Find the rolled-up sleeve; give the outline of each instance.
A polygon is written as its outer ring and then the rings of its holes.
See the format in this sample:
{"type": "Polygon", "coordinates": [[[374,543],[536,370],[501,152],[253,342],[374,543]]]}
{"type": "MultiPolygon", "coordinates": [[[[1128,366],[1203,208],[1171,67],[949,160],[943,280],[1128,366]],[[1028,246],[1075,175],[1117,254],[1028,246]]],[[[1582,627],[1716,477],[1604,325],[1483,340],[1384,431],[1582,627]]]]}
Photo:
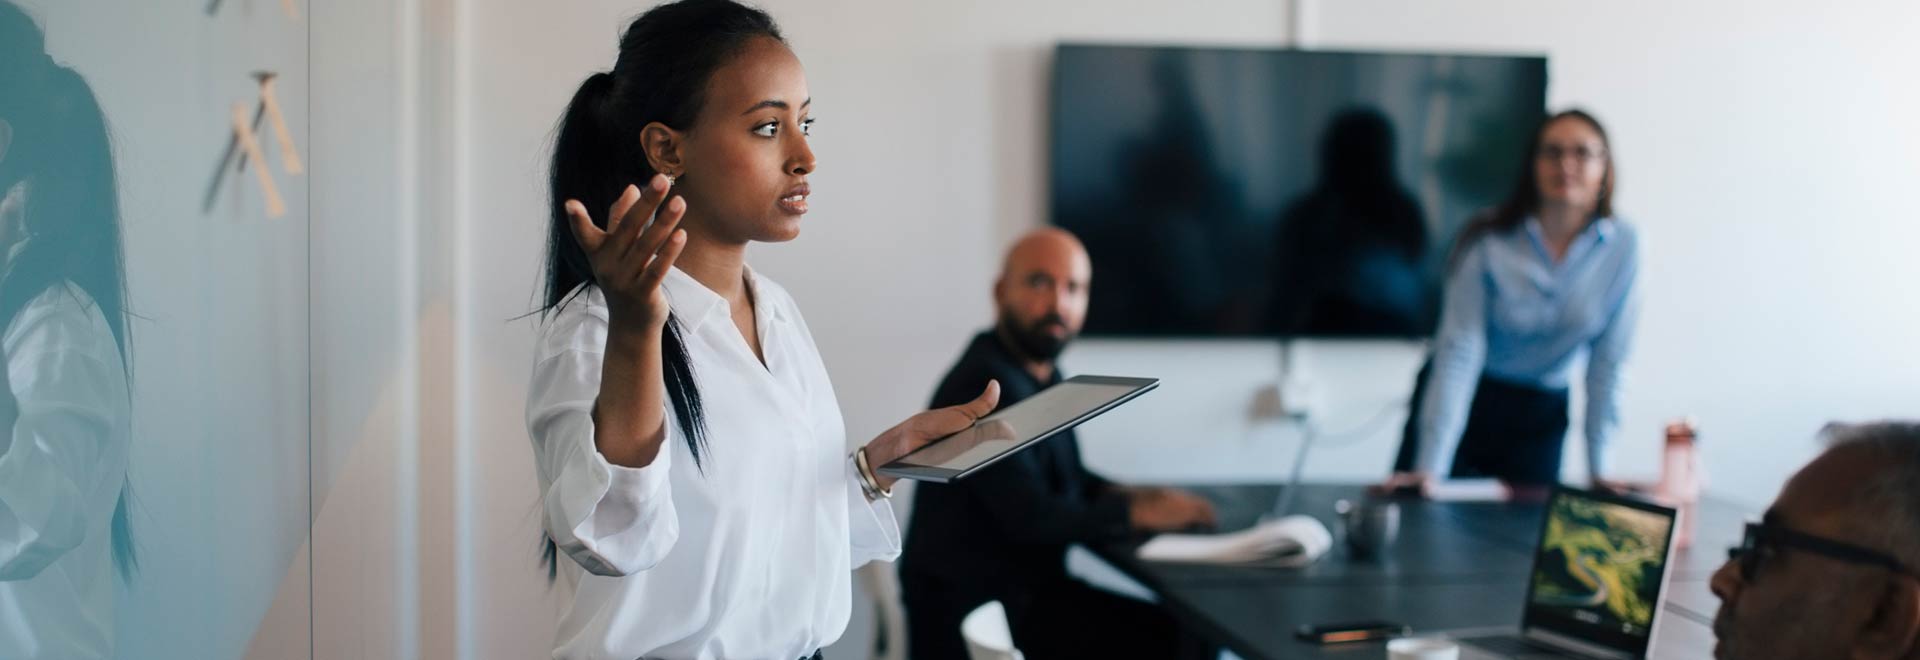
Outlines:
{"type": "Polygon", "coordinates": [[[861,487],[861,481],[852,457],[843,462],[847,481],[852,568],[858,568],[873,561],[892,562],[902,553],[903,542],[897,519],[889,499],[883,498],[868,501],[861,487]]]}
{"type": "Polygon", "coordinates": [[[1639,316],[1640,296],[1637,284],[1638,256],[1635,245],[1629,243],[1628,256],[1609,291],[1618,291],[1617,302],[1601,333],[1592,341],[1586,375],[1586,412],[1584,416],[1584,432],[1588,454],[1590,478],[1597,480],[1608,474],[1606,449],[1618,424],[1622,371],[1630,351],[1639,316]]]}
{"type": "Polygon", "coordinates": [[[667,443],[653,463],[640,469],[611,464],[595,447],[592,411],[598,393],[602,354],[578,349],[562,351],[541,361],[535,368],[529,398],[528,423],[541,477],[544,529],[562,552],[595,575],[620,576],[647,570],[665,558],[678,538],[679,526],[669,484],[675,430],[667,423],[667,443]]]}
{"type": "Polygon", "coordinates": [[[88,496],[125,480],[124,447],[113,447],[113,411],[126,408],[124,391],[109,387],[120,367],[78,350],[40,350],[60,337],[86,332],[85,326],[60,327],[64,321],[85,322],[55,317],[26,329],[21,345],[30,348],[10,356],[8,367],[18,399],[17,416],[2,420],[11,439],[0,457],[0,581],[29,580],[83,542],[89,529],[105,529],[101,512],[89,512],[88,496]]]}
{"type": "Polygon", "coordinates": [[[1420,419],[1417,471],[1444,478],[1451,467],[1486,358],[1487,344],[1487,320],[1490,313],[1487,289],[1484,245],[1476,245],[1467,251],[1446,283],[1442,313],[1426,390],[1426,399],[1417,413],[1420,419]]]}

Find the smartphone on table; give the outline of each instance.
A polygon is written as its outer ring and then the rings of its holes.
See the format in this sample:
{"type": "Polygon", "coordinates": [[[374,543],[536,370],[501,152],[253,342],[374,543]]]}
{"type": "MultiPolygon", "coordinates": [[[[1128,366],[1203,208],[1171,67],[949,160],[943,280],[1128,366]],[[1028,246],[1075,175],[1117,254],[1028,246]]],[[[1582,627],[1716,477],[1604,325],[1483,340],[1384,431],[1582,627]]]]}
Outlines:
{"type": "Polygon", "coordinates": [[[1303,625],[1296,632],[1296,636],[1304,641],[1320,644],[1336,644],[1357,642],[1386,640],[1411,635],[1411,627],[1402,624],[1380,620],[1303,625]]]}

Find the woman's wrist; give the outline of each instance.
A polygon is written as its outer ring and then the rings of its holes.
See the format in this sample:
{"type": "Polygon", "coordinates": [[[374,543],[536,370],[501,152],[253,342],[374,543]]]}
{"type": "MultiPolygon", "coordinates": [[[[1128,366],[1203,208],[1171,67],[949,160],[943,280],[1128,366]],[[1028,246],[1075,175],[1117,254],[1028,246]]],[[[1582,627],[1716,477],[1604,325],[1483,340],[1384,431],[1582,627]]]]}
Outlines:
{"type": "Polygon", "coordinates": [[[905,453],[892,448],[889,443],[874,442],[864,447],[869,465],[873,472],[875,480],[881,488],[890,490],[899,478],[885,475],[878,472],[879,467],[889,464],[905,453]]]}
{"type": "Polygon", "coordinates": [[[626,324],[610,321],[607,336],[607,350],[611,351],[619,349],[631,350],[659,346],[664,332],[664,325],[638,324],[626,324]]]}
{"type": "Polygon", "coordinates": [[[869,501],[888,498],[892,497],[891,488],[898,479],[883,477],[876,472],[866,447],[856,449],[852,456],[857,478],[865,495],[869,501]]]}

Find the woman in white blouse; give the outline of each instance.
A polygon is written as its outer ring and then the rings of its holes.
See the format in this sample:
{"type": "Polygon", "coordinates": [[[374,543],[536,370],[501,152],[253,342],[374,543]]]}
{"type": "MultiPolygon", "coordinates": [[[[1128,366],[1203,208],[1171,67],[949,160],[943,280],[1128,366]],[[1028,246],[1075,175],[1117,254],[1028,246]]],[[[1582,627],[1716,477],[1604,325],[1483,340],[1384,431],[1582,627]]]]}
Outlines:
{"type": "Polygon", "coordinates": [[[556,638],[555,658],[807,658],[842,634],[850,615],[853,567],[898,556],[901,538],[887,499],[893,481],[870,470],[930,441],[963,429],[996,405],[996,386],[968,405],[918,414],[848,456],[839,407],[806,323],[788,292],[744,264],[747,243],[792,240],[799,232],[815,161],[807,142],[810,99],[802,68],[767,14],[726,0],[684,0],[652,9],[628,27],[612,72],[591,75],[575,95],[558,128],[550,181],[552,201],[546,300],[527,413],[538,466],[549,558],[575,591],[556,638]]]}

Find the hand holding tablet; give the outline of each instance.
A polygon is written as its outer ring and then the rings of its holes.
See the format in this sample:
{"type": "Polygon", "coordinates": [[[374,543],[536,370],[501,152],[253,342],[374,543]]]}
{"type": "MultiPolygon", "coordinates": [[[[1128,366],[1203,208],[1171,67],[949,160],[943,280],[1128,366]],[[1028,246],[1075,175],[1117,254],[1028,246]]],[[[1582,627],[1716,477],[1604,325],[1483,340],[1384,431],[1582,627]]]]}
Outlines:
{"type": "Polygon", "coordinates": [[[1076,376],[979,420],[967,429],[932,443],[878,468],[878,472],[889,476],[944,483],[960,479],[1040,441],[1078,425],[1157,387],[1158,379],[1093,376],[1076,376]]]}

